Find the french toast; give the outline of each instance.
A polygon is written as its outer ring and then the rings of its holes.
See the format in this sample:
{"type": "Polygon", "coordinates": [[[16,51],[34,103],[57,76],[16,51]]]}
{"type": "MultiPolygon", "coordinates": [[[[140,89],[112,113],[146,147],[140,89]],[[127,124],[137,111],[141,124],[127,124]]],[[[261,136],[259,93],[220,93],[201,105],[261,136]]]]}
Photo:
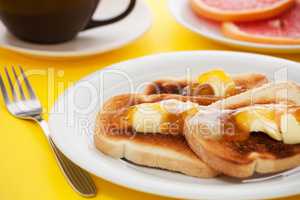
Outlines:
{"type": "Polygon", "coordinates": [[[207,178],[216,176],[218,173],[198,158],[189,147],[182,134],[180,135],[167,135],[156,133],[151,134],[141,133],[137,133],[130,128],[130,125],[126,125],[126,121],[124,118],[130,106],[143,103],[157,102],[165,99],[177,99],[183,101],[191,100],[196,103],[203,104],[209,104],[215,100],[200,97],[190,98],[177,95],[144,95],[136,94],[137,95],[128,94],[122,95],[116,96],[107,101],[103,107],[103,109],[98,116],[97,121],[96,129],[94,137],[94,141],[96,148],[106,154],[115,158],[124,158],[135,163],[146,166],[160,168],[183,173],[191,176],[207,178]]]}
{"type": "MultiPolygon", "coordinates": [[[[155,94],[179,94],[187,96],[198,96],[195,93],[186,91],[187,87],[193,85],[197,85],[199,81],[195,80],[191,80],[176,78],[167,78],[163,79],[157,80],[147,85],[144,92],[146,95],[155,94]]],[[[241,93],[250,89],[258,87],[268,82],[268,80],[265,75],[258,73],[245,73],[243,74],[235,74],[231,75],[231,77],[236,87],[237,88],[236,93],[237,94],[241,93]]],[[[213,95],[211,92],[206,90],[207,95],[213,95]]]]}
{"type": "MultiPolygon", "coordinates": [[[[164,92],[171,87],[168,86],[169,80],[165,79],[166,80],[156,81],[154,83],[162,83],[160,86],[160,91],[151,89],[153,84],[147,86],[144,95],[140,94],[126,94],[113,97],[106,102],[98,115],[94,139],[94,143],[99,150],[108,155],[115,158],[124,158],[134,163],[146,166],[159,168],[178,172],[192,176],[206,178],[217,176],[219,173],[201,160],[189,147],[182,133],[184,131],[176,128],[164,133],[159,129],[157,132],[153,131],[148,132],[144,130],[140,132],[133,128],[130,122],[132,117],[128,117],[128,113],[132,113],[132,107],[136,107],[140,105],[162,103],[160,102],[171,100],[178,100],[184,102],[192,102],[201,105],[209,105],[223,97],[217,97],[213,95],[184,95],[175,91],[164,92]]],[[[235,76],[234,81],[236,85],[244,91],[261,85],[267,82],[267,78],[263,75],[259,74],[244,74],[235,76]]],[[[188,81],[176,79],[171,81],[171,85],[180,85],[182,89],[190,84],[188,81]]],[[[183,123],[182,120],[173,121],[175,125],[183,123]]]]}
{"type": "Polygon", "coordinates": [[[194,152],[205,162],[217,171],[229,176],[240,178],[250,177],[256,173],[263,174],[274,173],[286,170],[300,166],[300,144],[298,123],[300,110],[300,86],[293,82],[282,82],[280,83],[271,83],[219,101],[209,106],[204,110],[199,112],[185,121],[184,135],[188,143],[194,152]],[[232,134],[226,135],[226,126],[233,124],[232,134]],[[283,124],[293,123],[297,128],[290,126],[288,131],[283,124]],[[247,126],[247,132],[241,131],[241,127],[246,126],[247,126]],[[281,118],[284,116],[292,116],[292,120],[289,118],[281,118]],[[253,118],[259,119],[253,125],[253,118]],[[293,111],[293,115],[285,114],[293,111]],[[248,126],[249,118],[252,124],[248,126]],[[269,117],[271,112],[273,113],[272,118],[269,117]],[[253,111],[256,115],[250,115],[253,111]]]}

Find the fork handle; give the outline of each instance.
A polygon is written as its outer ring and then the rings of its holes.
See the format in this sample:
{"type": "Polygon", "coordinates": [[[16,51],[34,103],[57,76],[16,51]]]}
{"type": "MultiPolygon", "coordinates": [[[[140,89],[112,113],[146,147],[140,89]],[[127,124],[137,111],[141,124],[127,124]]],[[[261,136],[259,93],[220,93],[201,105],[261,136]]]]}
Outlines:
{"type": "Polygon", "coordinates": [[[73,189],[81,195],[85,197],[91,197],[95,196],[97,192],[96,187],[92,179],[89,174],[71,161],[59,150],[53,141],[49,133],[50,133],[48,124],[45,120],[41,119],[37,119],[38,122],[40,126],[43,130],[47,136],[49,143],[52,148],[54,154],[58,164],[61,170],[69,183],[73,189]]]}

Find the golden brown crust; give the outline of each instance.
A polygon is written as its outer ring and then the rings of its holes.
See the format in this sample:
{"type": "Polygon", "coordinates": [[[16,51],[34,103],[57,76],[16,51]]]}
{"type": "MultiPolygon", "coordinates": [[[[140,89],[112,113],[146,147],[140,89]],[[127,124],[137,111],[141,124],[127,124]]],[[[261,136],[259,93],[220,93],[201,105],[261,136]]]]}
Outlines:
{"type": "MultiPolygon", "coordinates": [[[[300,144],[294,145],[287,145],[280,142],[276,141],[261,133],[253,133],[248,140],[241,142],[232,142],[221,140],[204,139],[201,135],[189,130],[195,130],[199,124],[191,124],[188,119],[184,133],[187,140],[194,152],[213,168],[230,176],[238,177],[242,178],[252,176],[255,172],[262,173],[273,173],[293,168],[300,165],[300,144]]],[[[209,106],[214,108],[218,107],[222,109],[229,109],[247,106],[252,104],[267,103],[272,103],[287,102],[296,105],[300,105],[300,87],[296,83],[290,82],[281,82],[283,83],[269,84],[246,92],[217,102],[209,106]]]]}
{"type": "MultiPolygon", "coordinates": [[[[201,141],[199,141],[197,137],[193,137],[193,133],[185,136],[190,146],[194,151],[203,161],[207,163],[217,171],[219,171],[229,176],[240,178],[246,178],[252,176],[255,172],[263,174],[274,173],[282,171],[296,167],[300,165],[300,155],[299,153],[292,156],[278,159],[269,159],[258,157],[251,162],[245,163],[237,163],[230,160],[224,159],[224,157],[220,157],[221,153],[216,154],[216,153],[210,151],[217,147],[212,145],[210,149],[203,147],[206,145],[202,145],[201,141]]],[[[254,152],[253,156],[257,156],[254,152]]]]}
{"type": "MultiPolygon", "coordinates": [[[[190,85],[197,82],[195,81],[189,81],[185,79],[182,79],[167,78],[163,79],[157,80],[150,84],[146,86],[144,93],[144,94],[148,95],[157,94],[180,94],[180,92],[188,85],[190,85]]],[[[255,88],[267,83],[269,81],[268,80],[265,75],[257,73],[246,73],[244,74],[240,74],[232,75],[232,78],[236,86],[242,90],[239,91],[246,91],[250,89],[255,88]]]]}
{"type": "MultiPolygon", "coordinates": [[[[157,92],[150,84],[145,91],[146,95],[133,95],[127,94],[114,97],[107,101],[97,119],[97,127],[95,132],[94,141],[97,148],[104,153],[116,158],[125,158],[135,163],[147,166],[160,168],[180,172],[191,176],[202,177],[214,177],[219,173],[203,162],[195,154],[189,147],[185,139],[182,135],[141,134],[132,132],[128,125],[124,124],[122,119],[127,111],[129,106],[142,103],[159,101],[165,99],[176,99],[184,101],[188,100],[203,105],[208,105],[220,99],[215,97],[186,97],[179,95],[175,95],[171,89],[179,85],[182,89],[189,83],[185,80],[159,80],[154,83],[160,86],[160,92],[157,92]],[[172,94],[151,95],[158,93],[173,93],[172,94]],[[124,127],[129,128],[124,131],[124,127]]],[[[241,74],[233,77],[237,85],[247,89],[252,88],[267,82],[266,76],[259,74],[241,74]]]]}
{"type": "Polygon", "coordinates": [[[105,103],[103,109],[97,118],[97,124],[94,137],[94,141],[96,148],[106,154],[116,158],[124,158],[135,163],[151,167],[155,167],[183,173],[192,176],[207,178],[216,176],[218,173],[198,158],[188,146],[183,135],[169,135],[155,134],[135,133],[129,129],[124,129],[124,125],[121,121],[124,113],[128,107],[139,103],[152,102],[156,102],[165,99],[174,98],[172,99],[191,100],[200,103],[207,103],[209,99],[200,97],[194,98],[184,97],[177,95],[150,95],[150,96],[135,94],[137,95],[127,94],[113,97],[105,103]]]}
{"type": "Polygon", "coordinates": [[[184,102],[189,101],[196,103],[200,105],[209,105],[214,102],[220,99],[216,97],[196,96],[192,97],[193,96],[187,96],[168,94],[142,95],[144,94],[123,94],[125,95],[120,95],[113,97],[105,103],[102,110],[100,114],[100,118],[103,130],[103,132],[107,132],[116,134],[120,132],[123,134],[130,133],[134,130],[131,130],[131,126],[127,118],[127,113],[130,107],[134,105],[145,103],[149,103],[158,102],[163,100],[174,99],[179,100],[184,102]]]}
{"type": "MultiPolygon", "coordinates": [[[[185,134],[185,137],[189,145],[193,150],[202,160],[208,164],[217,171],[219,171],[229,176],[239,177],[241,178],[251,176],[254,170],[253,169],[255,165],[254,163],[246,163],[242,165],[239,163],[232,162],[227,160],[222,157],[217,156],[222,155],[221,151],[222,152],[228,153],[221,148],[220,153],[214,153],[207,150],[205,143],[197,137],[196,138],[194,134],[185,134]]],[[[209,146],[209,144],[206,145],[209,146]]]]}
{"type": "Polygon", "coordinates": [[[243,88],[246,90],[248,90],[259,87],[269,82],[268,81],[267,77],[263,74],[257,73],[243,73],[245,74],[240,74],[232,75],[232,78],[236,86],[239,87],[243,88]]]}
{"type": "Polygon", "coordinates": [[[257,104],[280,103],[286,103],[300,105],[300,86],[296,83],[292,81],[288,81],[286,82],[272,83],[266,84],[262,86],[245,92],[228,98],[225,100],[217,101],[210,106],[212,106],[229,109],[233,109],[248,106],[253,104],[257,104]]]}

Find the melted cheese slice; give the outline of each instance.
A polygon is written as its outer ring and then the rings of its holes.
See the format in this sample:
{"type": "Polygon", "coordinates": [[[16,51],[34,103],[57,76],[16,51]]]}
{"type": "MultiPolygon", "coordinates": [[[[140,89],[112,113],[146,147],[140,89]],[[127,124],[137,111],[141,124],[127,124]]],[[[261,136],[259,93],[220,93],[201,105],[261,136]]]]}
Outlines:
{"type": "Polygon", "coordinates": [[[274,109],[266,107],[262,107],[258,106],[256,107],[249,107],[238,112],[235,116],[236,121],[237,125],[241,130],[251,132],[262,132],[268,135],[272,138],[278,141],[282,141],[282,135],[281,135],[278,123],[276,121],[276,113],[274,109]]]}
{"type": "Polygon", "coordinates": [[[198,83],[203,84],[208,84],[213,88],[214,94],[215,96],[224,97],[229,96],[234,93],[235,89],[235,84],[231,77],[221,69],[215,69],[210,71],[209,71],[202,74],[198,77],[198,83]]]}
{"type": "Polygon", "coordinates": [[[246,109],[239,112],[235,117],[237,124],[242,130],[246,130],[252,132],[262,132],[268,135],[272,138],[278,141],[282,141],[286,144],[296,144],[300,143],[300,123],[297,116],[300,110],[297,108],[289,108],[284,105],[277,105],[274,107],[266,107],[260,106],[254,107],[250,107],[246,109]]]}
{"type": "Polygon", "coordinates": [[[290,114],[283,114],[281,117],[280,121],[280,125],[283,139],[283,142],[287,144],[296,144],[300,143],[300,124],[299,122],[294,115],[290,114]]]}
{"type": "Polygon", "coordinates": [[[129,112],[131,124],[134,130],[138,132],[147,133],[162,133],[169,132],[171,128],[170,126],[172,122],[172,126],[179,126],[174,128],[174,133],[176,133],[182,129],[183,123],[183,119],[188,115],[196,112],[198,106],[199,105],[191,102],[183,102],[173,99],[168,100],[164,100],[160,102],[154,103],[145,103],[133,106],[131,109],[131,112],[129,112]]]}

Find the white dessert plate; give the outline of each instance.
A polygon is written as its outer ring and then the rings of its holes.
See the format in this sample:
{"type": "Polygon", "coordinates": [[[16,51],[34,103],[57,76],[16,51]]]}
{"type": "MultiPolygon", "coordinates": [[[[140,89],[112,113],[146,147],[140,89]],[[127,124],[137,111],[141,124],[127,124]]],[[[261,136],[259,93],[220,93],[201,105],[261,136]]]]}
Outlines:
{"type": "Polygon", "coordinates": [[[257,183],[246,183],[234,182],[227,178],[223,177],[208,179],[195,178],[162,170],[139,167],[133,167],[125,162],[105,155],[96,149],[93,143],[93,135],[96,116],[103,102],[109,98],[122,93],[141,92],[146,83],[162,77],[182,77],[190,74],[195,77],[200,73],[215,67],[222,68],[229,73],[261,72],[266,74],[272,80],[283,80],[288,79],[300,82],[300,64],[290,61],[273,57],[254,54],[218,51],[193,51],[187,52],[167,53],[144,57],[116,64],[94,73],[77,82],[74,86],[66,90],[57,100],[50,113],[49,120],[51,134],[56,144],[70,159],[83,168],[99,177],[120,185],[140,191],[161,195],[186,199],[256,199],[282,197],[300,193],[300,173],[289,177],[275,179],[257,183]]]}
{"type": "MultiPolygon", "coordinates": [[[[60,44],[48,45],[35,44],[22,41],[18,39],[9,33],[0,21],[0,47],[11,50],[16,52],[33,56],[58,58],[75,57],[87,56],[107,52],[121,47],[135,40],[144,34],[150,27],[152,23],[152,16],[149,8],[143,0],[138,0],[133,11],[124,19],[113,24],[96,28],[81,32],[75,39],[60,44]]],[[[125,0],[101,0],[97,10],[94,15],[94,19],[99,19],[108,18],[122,12],[126,7],[129,1],[125,0]]]]}
{"type": "Polygon", "coordinates": [[[169,0],[168,5],[171,12],[177,21],[185,27],[196,33],[214,41],[234,47],[246,50],[254,51],[258,52],[281,53],[298,53],[299,55],[300,49],[300,45],[281,45],[263,44],[243,41],[232,39],[224,36],[220,30],[220,25],[218,22],[214,22],[200,17],[195,14],[190,7],[189,0],[169,0]]]}

